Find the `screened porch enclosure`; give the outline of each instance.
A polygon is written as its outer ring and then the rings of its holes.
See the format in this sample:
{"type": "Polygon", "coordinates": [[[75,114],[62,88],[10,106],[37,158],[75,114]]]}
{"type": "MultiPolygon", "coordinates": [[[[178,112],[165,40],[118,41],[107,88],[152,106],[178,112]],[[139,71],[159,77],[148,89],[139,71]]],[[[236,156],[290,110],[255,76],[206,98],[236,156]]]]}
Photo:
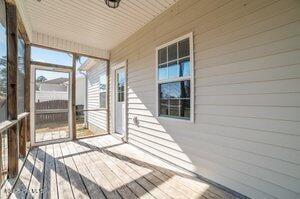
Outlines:
{"type": "Polygon", "coordinates": [[[117,198],[196,199],[262,199],[300,199],[300,193],[300,36],[300,0],[294,0],[115,0],[0,0],[0,198],[94,198],[113,199],[117,198]]]}
{"type": "MultiPolygon", "coordinates": [[[[15,1],[7,1],[1,0],[1,13],[0,17],[1,25],[1,47],[0,51],[1,55],[0,70],[0,95],[1,99],[0,109],[1,113],[0,118],[1,141],[0,145],[1,151],[1,186],[8,179],[15,178],[24,164],[19,160],[26,157],[30,148],[35,146],[64,141],[85,137],[107,134],[106,124],[100,130],[89,128],[88,115],[95,114],[106,111],[106,108],[100,109],[100,106],[95,108],[89,109],[87,105],[86,93],[87,81],[84,73],[77,70],[89,59],[103,62],[107,68],[108,59],[92,53],[78,52],[41,45],[31,43],[21,16],[15,1]],[[76,78],[82,80],[77,82],[76,78]]],[[[103,123],[109,120],[103,119],[103,123]]],[[[104,82],[104,87],[108,83],[104,82]]]]}

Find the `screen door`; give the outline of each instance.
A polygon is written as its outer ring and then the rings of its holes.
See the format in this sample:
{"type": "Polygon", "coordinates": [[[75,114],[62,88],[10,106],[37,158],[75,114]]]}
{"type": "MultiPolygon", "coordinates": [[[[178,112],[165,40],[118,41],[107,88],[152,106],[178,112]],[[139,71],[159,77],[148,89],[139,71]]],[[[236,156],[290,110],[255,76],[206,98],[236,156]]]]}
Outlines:
{"type": "Polygon", "coordinates": [[[71,69],[65,69],[53,67],[36,66],[32,66],[32,81],[31,90],[33,93],[33,98],[31,101],[32,113],[32,132],[31,138],[33,145],[38,145],[42,144],[68,140],[72,138],[71,126],[72,119],[71,121],[72,116],[71,105],[72,107],[71,98],[71,77],[72,73],[71,69]]]}

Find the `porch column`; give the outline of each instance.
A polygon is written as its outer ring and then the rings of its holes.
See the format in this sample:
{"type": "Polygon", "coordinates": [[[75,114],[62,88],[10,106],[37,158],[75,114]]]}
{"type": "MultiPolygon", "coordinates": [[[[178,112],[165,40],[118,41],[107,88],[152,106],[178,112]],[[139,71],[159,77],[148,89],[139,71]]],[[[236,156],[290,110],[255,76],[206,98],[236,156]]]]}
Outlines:
{"type": "MultiPolygon", "coordinates": [[[[7,40],[8,44],[7,67],[8,72],[7,79],[8,83],[7,88],[7,102],[8,120],[17,120],[17,88],[17,60],[18,56],[17,49],[17,13],[16,6],[10,2],[6,2],[7,12],[7,40]]],[[[8,134],[8,177],[11,178],[16,177],[18,173],[18,159],[19,155],[18,144],[18,123],[17,123],[10,128],[9,127],[8,134]]]]}
{"type": "Polygon", "coordinates": [[[107,83],[106,89],[107,93],[106,91],[106,100],[107,116],[107,133],[110,134],[110,100],[109,102],[110,98],[110,83],[109,85],[110,81],[110,60],[107,60],[107,64],[106,71],[107,80],[106,85],[107,83]]]}
{"type": "Polygon", "coordinates": [[[20,158],[24,158],[26,155],[26,139],[27,123],[27,116],[25,116],[25,117],[21,119],[18,123],[19,123],[19,156],[20,158]]]}
{"type": "Polygon", "coordinates": [[[76,61],[78,57],[79,56],[75,53],[73,53],[72,76],[72,83],[71,87],[72,97],[72,127],[73,139],[76,139],[76,61]]]}
{"type": "MultiPolygon", "coordinates": [[[[25,92],[26,90],[24,97],[25,98],[24,101],[25,112],[31,113],[30,112],[30,79],[31,73],[30,69],[31,63],[30,65],[31,49],[30,44],[25,44],[25,92]]],[[[26,142],[30,142],[30,113],[27,117],[26,134],[26,142]]]]}

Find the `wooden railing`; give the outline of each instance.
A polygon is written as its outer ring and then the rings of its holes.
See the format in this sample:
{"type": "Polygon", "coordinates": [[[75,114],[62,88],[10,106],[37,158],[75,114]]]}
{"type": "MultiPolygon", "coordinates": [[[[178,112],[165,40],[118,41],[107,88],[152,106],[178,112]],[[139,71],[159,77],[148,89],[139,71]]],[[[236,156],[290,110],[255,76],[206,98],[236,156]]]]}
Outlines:
{"type": "Polygon", "coordinates": [[[18,159],[26,156],[26,151],[27,137],[31,135],[29,134],[28,129],[28,123],[27,121],[29,117],[29,112],[24,112],[26,113],[19,114],[16,120],[6,121],[0,123],[0,158],[1,172],[0,183],[1,185],[4,179],[4,178],[8,173],[8,169],[11,165],[9,164],[17,164],[15,161],[19,160],[18,159]],[[6,133],[10,131],[10,129],[17,129],[18,147],[16,148],[20,149],[14,153],[8,153],[8,151],[11,151],[13,146],[9,144],[8,136],[3,136],[5,132],[6,133]],[[17,159],[15,156],[11,157],[8,156],[13,155],[17,153],[17,159]]]}

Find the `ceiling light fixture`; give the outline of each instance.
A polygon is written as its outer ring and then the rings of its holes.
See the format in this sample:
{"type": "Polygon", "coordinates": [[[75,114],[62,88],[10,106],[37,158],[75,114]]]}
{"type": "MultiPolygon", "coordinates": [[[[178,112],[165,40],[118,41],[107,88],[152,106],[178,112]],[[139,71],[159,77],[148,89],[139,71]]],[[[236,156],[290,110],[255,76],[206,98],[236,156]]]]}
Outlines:
{"type": "Polygon", "coordinates": [[[121,0],[105,0],[106,5],[111,8],[117,8],[118,7],[121,0]]]}

